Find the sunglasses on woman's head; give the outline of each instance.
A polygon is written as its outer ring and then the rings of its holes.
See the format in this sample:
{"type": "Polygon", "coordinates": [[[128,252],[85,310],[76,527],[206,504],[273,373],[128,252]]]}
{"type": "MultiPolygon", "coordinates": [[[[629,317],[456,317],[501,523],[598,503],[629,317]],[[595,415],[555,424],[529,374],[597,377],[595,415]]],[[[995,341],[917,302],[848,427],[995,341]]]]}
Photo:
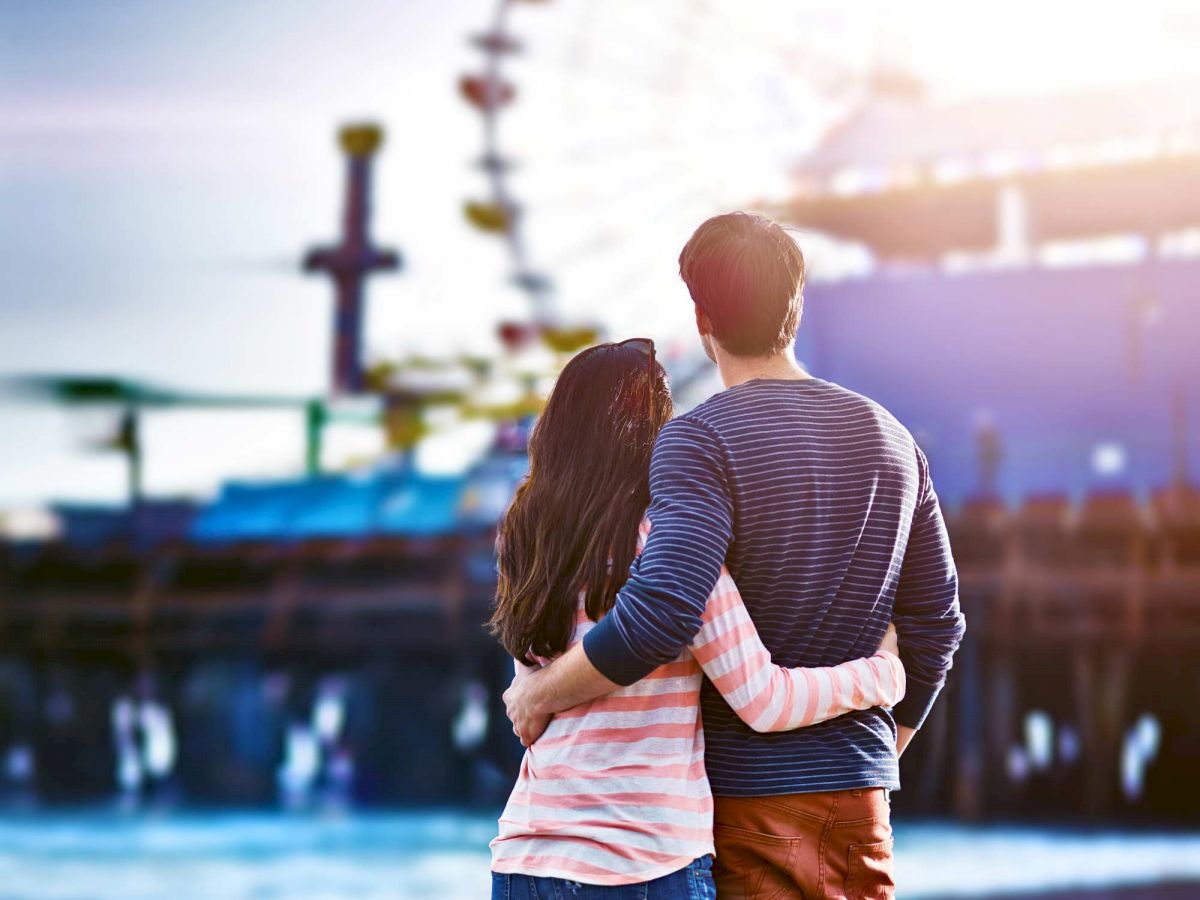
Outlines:
{"type": "Polygon", "coordinates": [[[653,340],[646,338],[630,338],[617,343],[615,346],[620,347],[630,346],[653,360],[655,355],[655,346],[653,340]]]}
{"type": "Polygon", "coordinates": [[[647,377],[648,405],[648,411],[652,422],[654,410],[654,381],[655,347],[654,342],[647,338],[631,338],[618,343],[617,347],[629,346],[646,356],[648,361],[647,377]]]}

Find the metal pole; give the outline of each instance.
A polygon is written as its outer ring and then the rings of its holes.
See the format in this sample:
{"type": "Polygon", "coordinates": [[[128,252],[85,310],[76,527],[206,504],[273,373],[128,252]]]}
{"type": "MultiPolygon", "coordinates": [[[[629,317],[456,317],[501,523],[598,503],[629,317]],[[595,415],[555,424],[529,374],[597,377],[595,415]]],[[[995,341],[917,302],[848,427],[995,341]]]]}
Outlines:
{"type": "Polygon", "coordinates": [[[320,474],[321,468],[321,455],[323,430],[326,419],[325,409],[321,400],[313,399],[306,404],[305,411],[306,459],[306,473],[310,478],[320,474]]]}

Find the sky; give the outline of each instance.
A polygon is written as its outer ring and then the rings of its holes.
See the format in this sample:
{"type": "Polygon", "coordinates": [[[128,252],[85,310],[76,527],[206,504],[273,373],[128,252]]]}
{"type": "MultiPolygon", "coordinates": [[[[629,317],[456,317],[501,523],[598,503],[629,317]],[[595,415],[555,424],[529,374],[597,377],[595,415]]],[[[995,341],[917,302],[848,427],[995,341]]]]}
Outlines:
{"type": "MultiPolygon", "coordinates": [[[[327,390],[331,292],[327,283],[297,271],[304,248],[334,237],[339,221],[343,168],[334,139],[337,124],[366,117],[383,123],[388,135],[377,165],[373,233],[405,256],[403,272],[374,279],[368,296],[368,356],[491,350],[497,320],[526,314],[525,300],[507,281],[509,266],[500,244],[464,225],[461,203],[487,194],[472,161],[480,153],[479,120],[456,95],[456,79],[480,64],[467,36],[485,29],[493,0],[269,0],[0,2],[0,372],[117,373],[196,390],[307,395],[327,390]]],[[[690,308],[674,270],[674,258],[692,226],[709,214],[786,190],[788,169],[846,106],[871,59],[897,59],[913,66],[942,98],[1059,90],[1196,71],[1200,8],[1195,3],[863,2],[636,0],[554,0],[516,5],[512,24],[527,46],[511,70],[521,92],[501,135],[521,164],[515,176],[535,262],[555,280],[564,317],[601,322],[616,338],[633,333],[686,340],[690,308]]],[[[147,418],[147,488],[156,495],[213,491],[227,477],[284,476],[300,470],[302,425],[293,414],[170,412],[147,418]]],[[[94,415],[0,404],[0,509],[60,498],[116,501],[124,487],[120,460],[80,449],[108,425],[94,415]]],[[[370,438],[346,433],[329,450],[335,464],[370,448],[370,438]]]]}

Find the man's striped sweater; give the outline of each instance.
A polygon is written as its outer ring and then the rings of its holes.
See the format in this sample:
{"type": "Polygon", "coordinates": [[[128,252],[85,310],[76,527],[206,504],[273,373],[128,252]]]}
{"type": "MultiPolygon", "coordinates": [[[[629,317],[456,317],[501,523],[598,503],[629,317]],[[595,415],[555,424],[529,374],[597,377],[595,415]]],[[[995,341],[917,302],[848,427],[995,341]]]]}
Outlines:
{"type": "Polygon", "coordinates": [[[899,787],[894,723],[919,728],[941,688],[964,630],[948,537],[925,458],[906,429],[877,403],[832,383],[812,378],[799,380],[753,380],[720,393],[663,428],[654,451],[651,472],[651,535],[614,607],[587,636],[583,644],[589,660],[613,682],[629,685],[678,656],[696,635],[707,600],[726,562],[768,650],[781,666],[829,666],[874,653],[890,620],[896,622],[908,685],[906,698],[891,712],[878,708],[850,714],[798,731],[759,734],[743,723],[709,683],[702,697],[708,775],[715,795],[752,796],[834,790],[872,786],[899,787]]]}

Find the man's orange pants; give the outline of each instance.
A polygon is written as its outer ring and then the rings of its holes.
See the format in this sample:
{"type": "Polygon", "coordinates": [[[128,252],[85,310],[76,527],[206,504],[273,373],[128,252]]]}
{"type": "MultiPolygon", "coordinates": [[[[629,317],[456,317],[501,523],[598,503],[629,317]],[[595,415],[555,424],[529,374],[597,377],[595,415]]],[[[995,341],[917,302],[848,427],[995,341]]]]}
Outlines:
{"type": "Polygon", "coordinates": [[[717,855],[714,870],[720,900],[776,900],[780,898],[871,900],[893,900],[895,894],[889,797],[883,787],[839,791],[744,798],[715,797],[714,823],[717,855]]]}

